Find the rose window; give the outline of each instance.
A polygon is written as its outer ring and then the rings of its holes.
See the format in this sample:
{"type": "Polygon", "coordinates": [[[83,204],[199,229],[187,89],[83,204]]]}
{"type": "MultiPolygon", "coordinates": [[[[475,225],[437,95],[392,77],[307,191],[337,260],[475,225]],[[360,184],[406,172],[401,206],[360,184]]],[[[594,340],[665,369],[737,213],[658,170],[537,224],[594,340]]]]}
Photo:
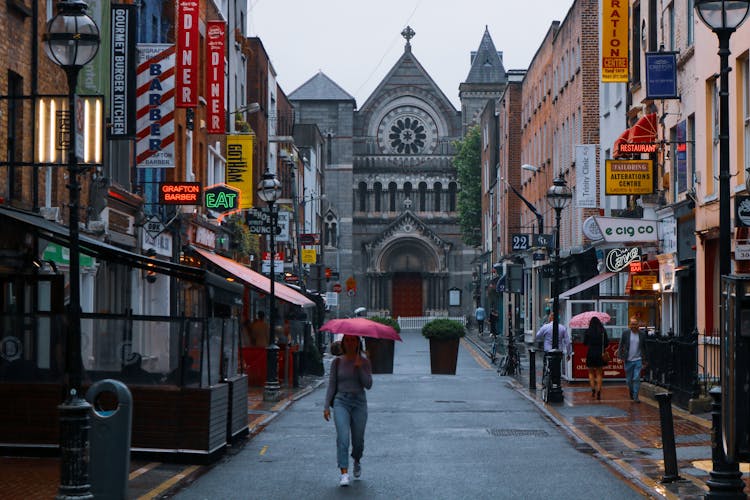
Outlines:
{"type": "Polygon", "coordinates": [[[391,110],[380,122],[378,130],[378,140],[381,151],[386,154],[401,154],[405,155],[424,154],[429,154],[434,151],[437,141],[437,128],[431,116],[423,110],[413,106],[404,106],[391,110]]]}
{"type": "Polygon", "coordinates": [[[416,153],[424,148],[425,142],[427,137],[424,126],[415,118],[405,117],[407,118],[397,120],[391,127],[391,131],[389,135],[390,143],[391,147],[399,153],[416,153]]]}

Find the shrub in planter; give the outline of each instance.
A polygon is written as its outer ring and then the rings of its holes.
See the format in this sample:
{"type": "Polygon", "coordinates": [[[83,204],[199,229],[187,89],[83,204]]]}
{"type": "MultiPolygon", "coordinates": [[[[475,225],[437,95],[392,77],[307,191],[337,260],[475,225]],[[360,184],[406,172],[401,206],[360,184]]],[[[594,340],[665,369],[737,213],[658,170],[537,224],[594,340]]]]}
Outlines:
{"type": "MultiPolygon", "coordinates": [[[[387,339],[378,339],[365,337],[366,347],[372,366],[372,373],[376,374],[393,373],[394,345],[394,341],[387,339]]],[[[397,321],[389,317],[377,317],[367,318],[373,321],[393,327],[396,331],[400,333],[400,327],[397,321]]]]}
{"type": "Polygon", "coordinates": [[[422,335],[430,341],[430,351],[431,373],[436,374],[456,374],[456,369],[459,341],[465,334],[465,327],[458,321],[440,318],[429,322],[422,327],[422,335]]]}

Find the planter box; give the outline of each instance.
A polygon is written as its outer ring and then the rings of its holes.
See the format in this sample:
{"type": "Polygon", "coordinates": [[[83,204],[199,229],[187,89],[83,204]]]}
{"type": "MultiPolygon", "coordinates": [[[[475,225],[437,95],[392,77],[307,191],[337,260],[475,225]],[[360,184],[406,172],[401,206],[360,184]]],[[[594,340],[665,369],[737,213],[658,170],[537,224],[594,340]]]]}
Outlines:
{"type": "Polygon", "coordinates": [[[430,361],[432,374],[444,374],[455,375],[456,371],[458,351],[460,338],[450,339],[438,339],[430,338],[430,361]]]}
{"type": "Polygon", "coordinates": [[[386,339],[365,338],[366,348],[369,354],[373,374],[393,374],[394,347],[395,341],[386,339]]]}

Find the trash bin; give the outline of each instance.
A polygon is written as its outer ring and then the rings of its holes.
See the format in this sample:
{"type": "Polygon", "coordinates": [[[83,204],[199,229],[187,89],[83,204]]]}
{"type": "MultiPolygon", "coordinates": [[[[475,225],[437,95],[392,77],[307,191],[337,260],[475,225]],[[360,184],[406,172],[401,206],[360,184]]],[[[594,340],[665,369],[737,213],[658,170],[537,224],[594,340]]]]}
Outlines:
{"type": "Polygon", "coordinates": [[[132,395],[125,384],[117,380],[106,379],[91,385],[86,394],[86,399],[91,405],[90,455],[89,472],[91,491],[95,499],[107,499],[118,500],[128,498],[128,486],[132,417],[132,395]]]}

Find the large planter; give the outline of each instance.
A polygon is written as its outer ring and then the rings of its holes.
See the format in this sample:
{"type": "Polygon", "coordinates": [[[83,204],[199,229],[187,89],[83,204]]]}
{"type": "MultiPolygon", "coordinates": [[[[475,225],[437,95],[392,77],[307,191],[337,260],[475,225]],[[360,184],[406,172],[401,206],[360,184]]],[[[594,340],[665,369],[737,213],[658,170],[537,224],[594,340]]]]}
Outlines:
{"type": "Polygon", "coordinates": [[[365,338],[366,348],[369,355],[373,374],[393,374],[394,347],[395,340],[370,338],[365,338]]]}
{"type": "Polygon", "coordinates": [[[460,338],[446,339],[430,338],[430,361],[432,374],[441,374],[456,375],[457,360],[460,338]]]}

